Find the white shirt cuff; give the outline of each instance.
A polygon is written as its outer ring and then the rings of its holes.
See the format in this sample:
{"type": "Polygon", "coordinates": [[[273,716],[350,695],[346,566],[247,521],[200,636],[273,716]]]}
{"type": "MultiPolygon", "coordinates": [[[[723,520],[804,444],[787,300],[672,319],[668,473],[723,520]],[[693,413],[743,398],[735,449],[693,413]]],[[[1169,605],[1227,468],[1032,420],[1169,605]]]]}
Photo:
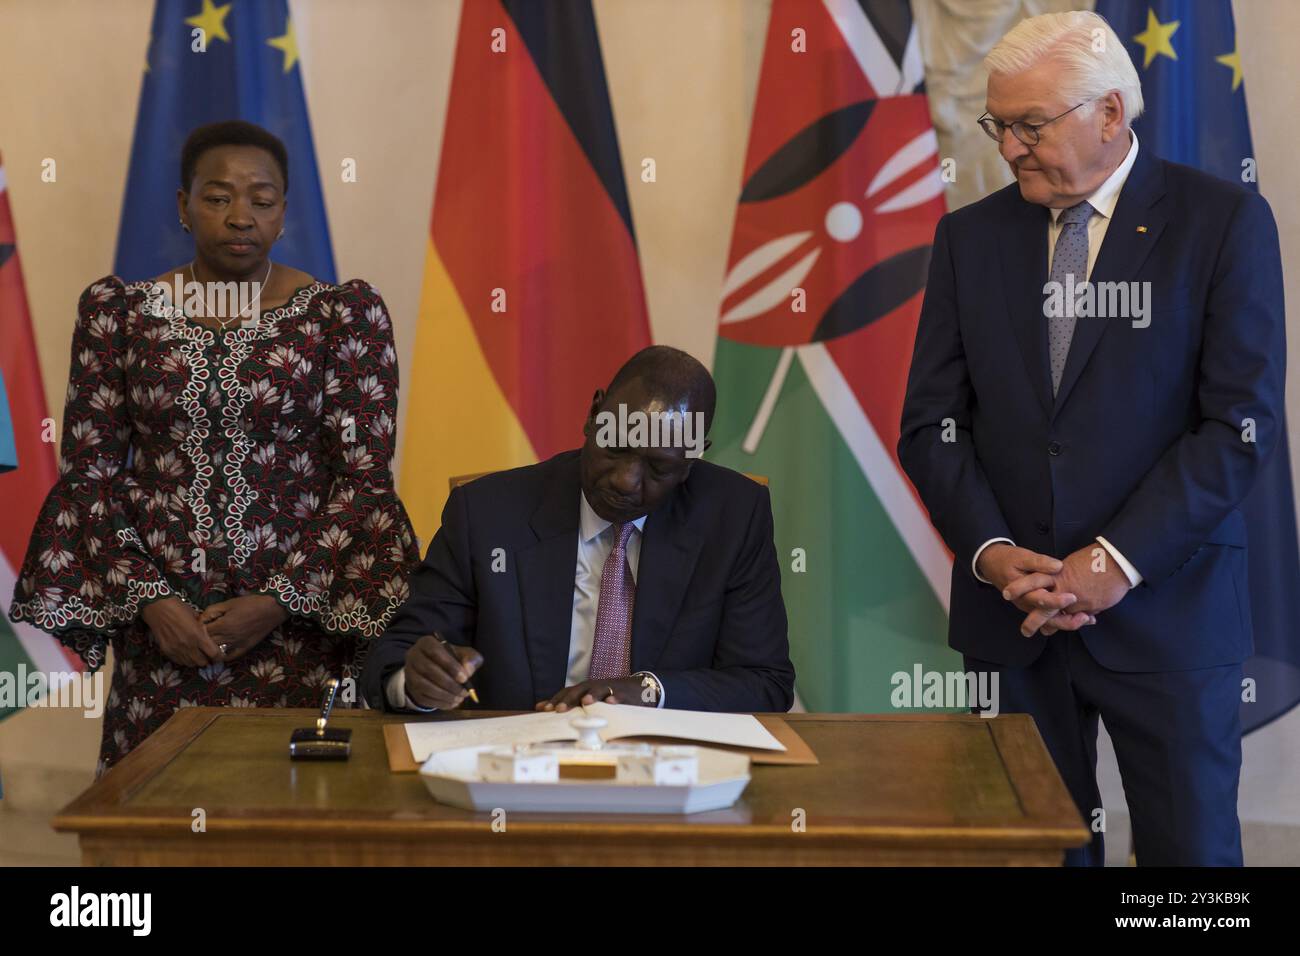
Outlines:
{"type": "Polygon", "coordinates": [[[661,709],[665,706],[664,701],[666,698],[666,688],[661,680],[652,672],[645,670],[641,670],[629,675],[629,677],[640,677],[649,676],[654,680],[659,689],[658,700],[656,705],[657,709],[661,709]]]}
{"type": "Polygon", "coordinates": [[[644,671],[644,673],[654,678],[660,690],[657,706],[658,710],[664,708],[666,697],[666,688],[661,680],[650,671],[644,671]]]}
{"type": "Polygon", "coordinates": [[[413,710],[427,713],[437,711],[435,707],[422,707],[409,700],[405,692],[405,671],[404,667],[391,675],[388,679],[385,686],[385,696],[390,707],[397,710],[413,710]]]}
{"type": "Polygon", "coordinates": [[[1110,543],[1103,537],[1097,535],[1096,540],[1107,551],[1127,577],[1131,588],[1135,587],[1142,582],[1143,578],[1133,565],[1110,543]]]}
{"type": "Polygon", "coordinates": [[[1014,542],[1011,539],[1003,537],[995,537],[983,543],[976,552],[972,560],[971,567],[972,573],[977,580],[983,583],[992,584],[978,573],[977,568],[979,558],[983,551],[993,543],[1004,542],[1014,546],[1014,542]]]}

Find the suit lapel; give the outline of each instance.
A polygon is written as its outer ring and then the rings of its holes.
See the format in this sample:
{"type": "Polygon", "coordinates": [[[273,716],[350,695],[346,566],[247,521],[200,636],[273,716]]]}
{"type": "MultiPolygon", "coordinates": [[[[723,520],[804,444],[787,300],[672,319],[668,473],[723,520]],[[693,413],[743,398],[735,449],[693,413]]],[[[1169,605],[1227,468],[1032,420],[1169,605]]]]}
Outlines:
{"type": "MultiPolygon", "coordinates": [[[[1166,223],[1165,215],[1151,209],[1164,193],[1163,165],[1149,152],[1140,150],[1122,189],[1090,276],[1094,289],[1100,282],[1128,282],[1137,274],[1157,242],[1166,223]],[[1138,226],[1146,226],[1145,231],[1139,233],[1138,226]]],[[[1091,316],[1077,319],[1052,415],[1058,414],[1081,375],[1102,336],[1115,322],[1130,321],[1125,318],[1091,316]]],[[[1046,319],[1041,322],[1046,330],[1046,319]]]]}
{"type": "Polygon", "coordinates": [[[1045,416],[1051,415],[1052,399],[1049,368],[1047,323],[1043,311],[1043,288],[1047,280],[1047,238],[1049,213],[1044,207],[1019,200],[1008,227],[1008,234],[1000,245],[1004,287],[1007,291],[1006,308],[1032,388],[1045,416]]]}
{"type": "Polygon", "coordinates": [[[542,699],[565,685],[573,610],[574,579],[578,539],[580,486],[577,454],[559,463],[544,492],[542,500],[529,521],[536,540],[517,551],[518,574],[526,644],[535,699],[542,699]]]}
{"type": "Polygon", "coordinates": [[[649,516],[644,526],[638,567],[636,597],[633,616],[631,656],[632,671],[655,668],[674,624],[702,548],[703,539],[686,526],[684,496],[690,493],[683,485],[674,494],[672,500],[649,516]]]}

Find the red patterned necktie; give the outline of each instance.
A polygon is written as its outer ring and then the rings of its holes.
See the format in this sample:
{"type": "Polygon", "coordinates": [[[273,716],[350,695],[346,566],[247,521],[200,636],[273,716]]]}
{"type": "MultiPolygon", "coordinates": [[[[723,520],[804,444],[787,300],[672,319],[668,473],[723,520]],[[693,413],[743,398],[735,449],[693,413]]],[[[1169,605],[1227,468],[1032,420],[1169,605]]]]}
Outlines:
{"type": "Polygon", "coordinates": [[[627,558],[626,545],[631,535],[636,529],[634,523],[614,524],[615,544],[605,563],[602,571],[589,676],[593,680],[626,677],[630,671],[630,650],[632,622],[636,587],[627,558]]]}

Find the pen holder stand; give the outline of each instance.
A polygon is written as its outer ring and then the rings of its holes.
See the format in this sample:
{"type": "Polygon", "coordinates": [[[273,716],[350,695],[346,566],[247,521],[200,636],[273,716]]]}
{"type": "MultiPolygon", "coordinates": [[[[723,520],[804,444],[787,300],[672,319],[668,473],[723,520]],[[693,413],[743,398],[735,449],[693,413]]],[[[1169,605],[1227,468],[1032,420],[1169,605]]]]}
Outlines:
{"type": "Polygon", "coordinates": [[[322,730],[315,728],[297,728],[292,733],[289,749],[291,759],[320,760],[346,760],[350,755],[351,729],[334,727],[328,727],[322,730]]]}

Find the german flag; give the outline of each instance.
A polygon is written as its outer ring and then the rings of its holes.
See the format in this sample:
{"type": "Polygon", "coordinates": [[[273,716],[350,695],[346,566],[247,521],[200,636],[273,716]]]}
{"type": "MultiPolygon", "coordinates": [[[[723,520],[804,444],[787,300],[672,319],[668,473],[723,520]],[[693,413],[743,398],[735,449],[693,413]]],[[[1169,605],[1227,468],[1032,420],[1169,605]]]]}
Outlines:
{"type": "Polygon", "coordinates": [[[402,451],[401,494],[421,541],[428,541],[439,525],[450,476],[519,466],[577,446],[591,396],[633,352],[651,343],[629,204],[591,2],[539,3],[522,0],[464,0],[430,233],[402,451]]]}

